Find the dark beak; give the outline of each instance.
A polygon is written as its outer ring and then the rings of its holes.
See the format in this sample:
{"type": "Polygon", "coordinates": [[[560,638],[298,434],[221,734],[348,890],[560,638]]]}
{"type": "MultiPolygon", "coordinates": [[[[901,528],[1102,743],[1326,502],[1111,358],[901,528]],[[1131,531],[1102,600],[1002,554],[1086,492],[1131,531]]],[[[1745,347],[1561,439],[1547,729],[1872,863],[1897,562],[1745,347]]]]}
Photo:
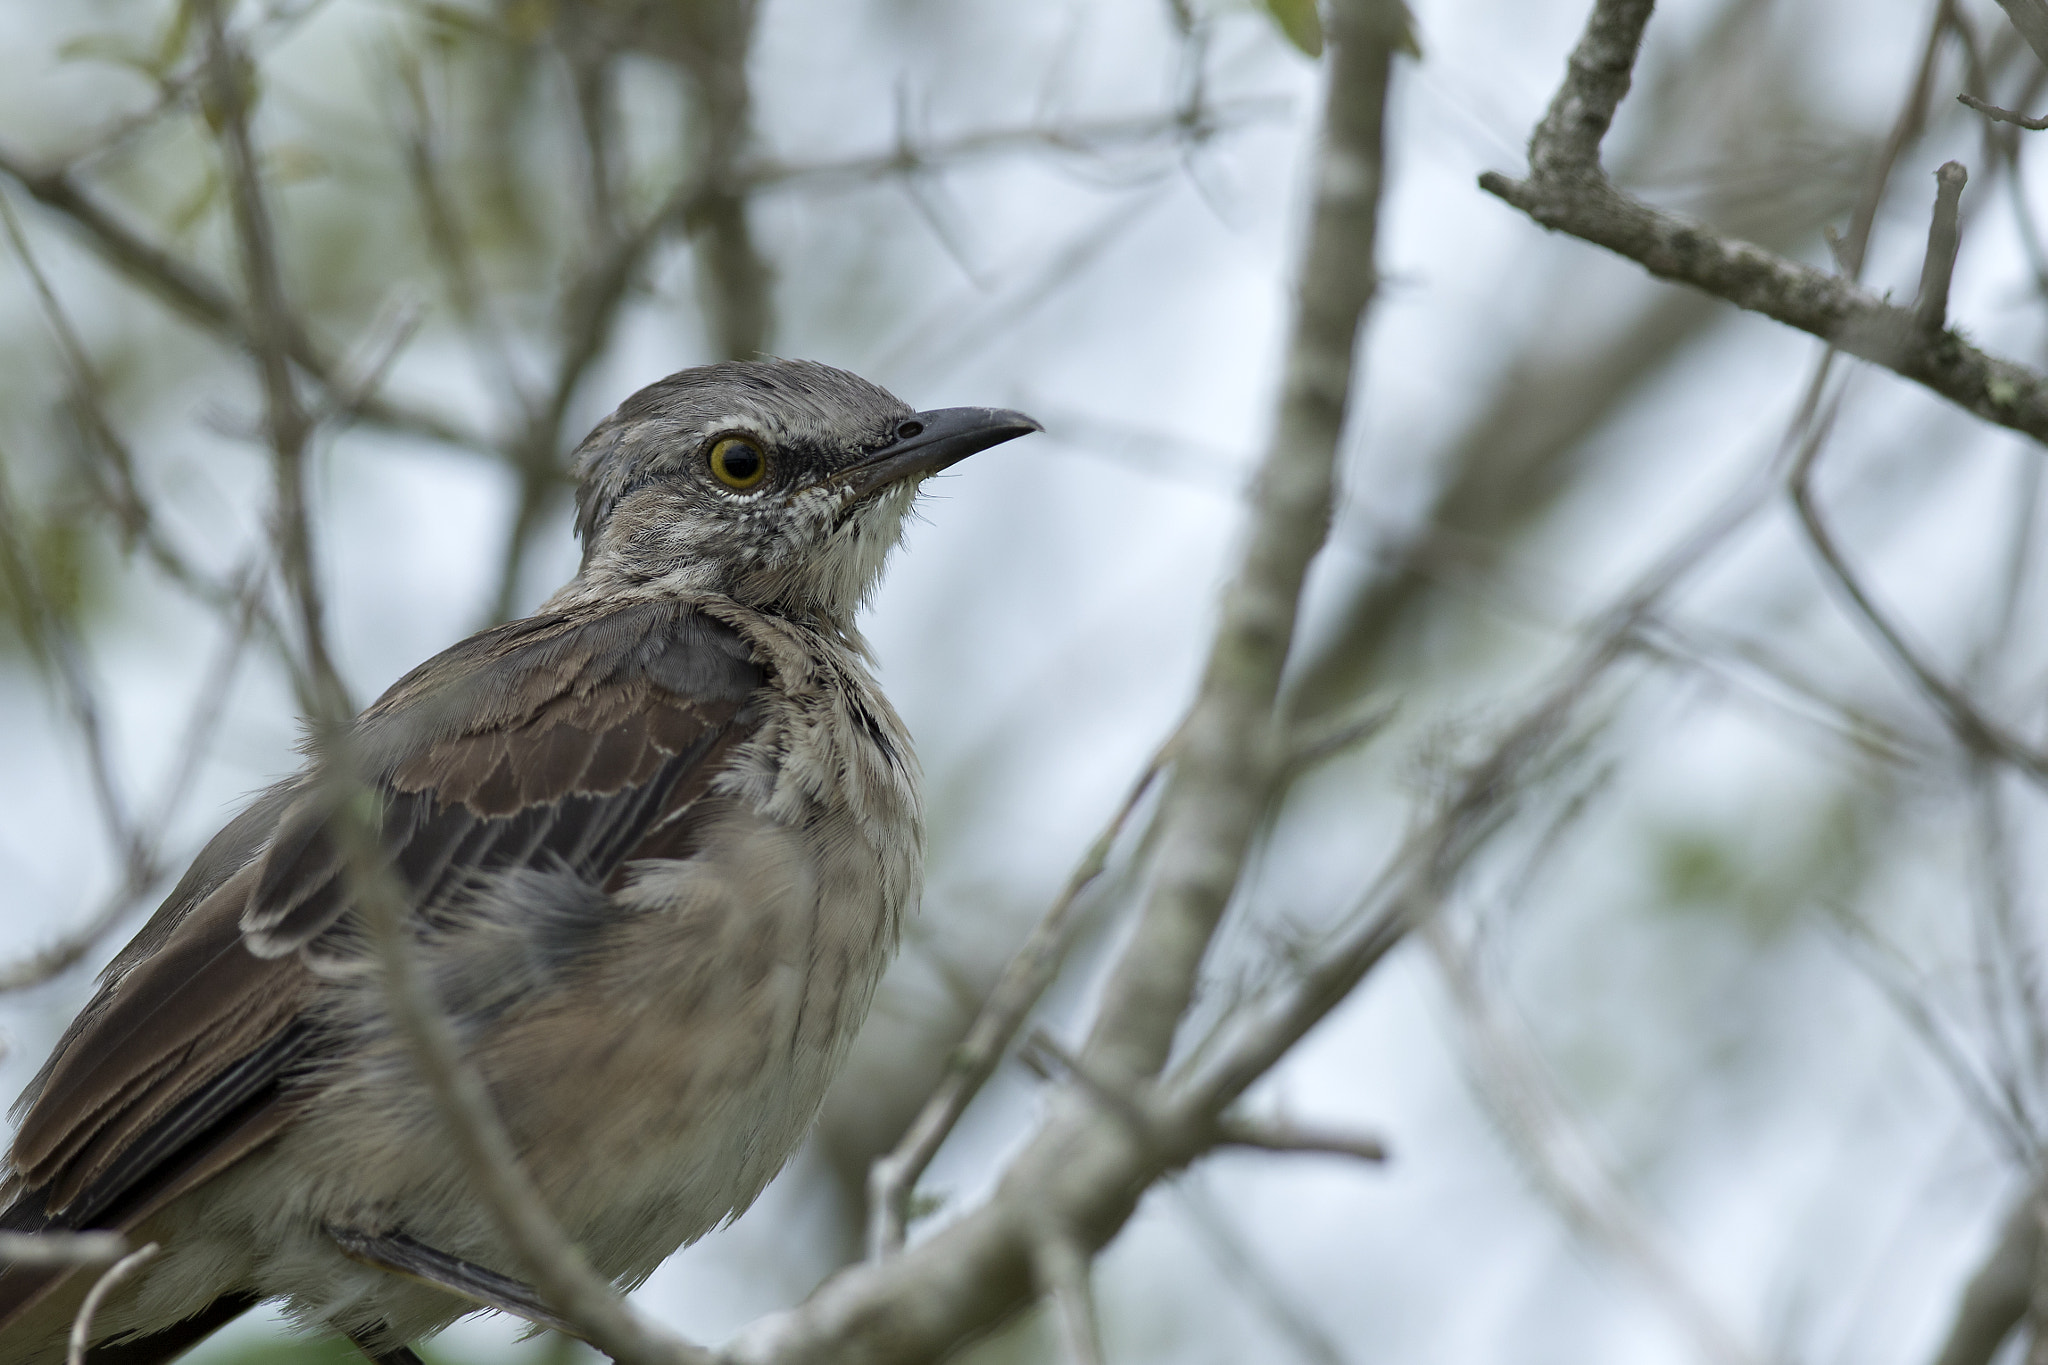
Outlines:
{"type": "Polygon", "coordinates": [[[1035,419],[1014,410],[967,407],[923,411],[899,424],[897,439],[843,472],[855,501],[863,500],[886,487],[905,480],[918,480],[944,469],[973,454],[1043,428],[1035,419]]]}

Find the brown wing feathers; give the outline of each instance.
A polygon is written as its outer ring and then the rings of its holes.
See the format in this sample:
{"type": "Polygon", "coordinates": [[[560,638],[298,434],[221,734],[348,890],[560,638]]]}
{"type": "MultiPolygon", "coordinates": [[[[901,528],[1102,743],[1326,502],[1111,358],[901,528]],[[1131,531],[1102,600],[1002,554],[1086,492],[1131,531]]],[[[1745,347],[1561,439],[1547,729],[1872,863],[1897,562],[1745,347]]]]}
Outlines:
{"type": "MultiPolygon", "coordinates": [[[[358,728],[384,798],[384,842],[416,908],[427,912],[482,873],[546,861],[603,886],[631,856],[671,856],[688,842],[680,812],[702,792],[725,753],[751,726],[745,704],[765,678],[730,628],[667,603],[579,622],[537,617],[473,637],[411,673],[365,714],[358,728]]],[[[40,1080],[10,1155],[13,1201],[0,1218],[9,1227],[131,1225],[168,1197],[240,1156],[288,1120],[280,1081],[322,1043],[302,1017],[315,980],[296,954],[346,915],[344,870],[312,783],[275,789],[260,802],[267,829],[241,817],[201,856],[232,865],[195,869],[116,965],[40,1080]]],[[[49,1277],[0,1272],[0,1322],[39,1296],[49,1277]]]]}

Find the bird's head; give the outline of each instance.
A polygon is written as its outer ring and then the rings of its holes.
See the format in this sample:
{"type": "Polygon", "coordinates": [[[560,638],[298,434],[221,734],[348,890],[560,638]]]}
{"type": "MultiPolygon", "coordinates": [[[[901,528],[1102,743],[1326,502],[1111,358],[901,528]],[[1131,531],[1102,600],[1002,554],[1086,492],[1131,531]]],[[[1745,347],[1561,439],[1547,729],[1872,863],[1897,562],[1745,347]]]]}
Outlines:
{"type": "Polygon", "coordinates": [[[917,411],[854,374],[814,362],[773,360],[722,363],[678,372],[635,393],[587,437],[576,453],[578,532],[583,542],[583,568],[571,590],[580,594],[639,590],[719,593],[751,606],[846,624],[873,587],[923,479],[978,451],[1042,428],[1022,413],[985,407],[917,411]]]}

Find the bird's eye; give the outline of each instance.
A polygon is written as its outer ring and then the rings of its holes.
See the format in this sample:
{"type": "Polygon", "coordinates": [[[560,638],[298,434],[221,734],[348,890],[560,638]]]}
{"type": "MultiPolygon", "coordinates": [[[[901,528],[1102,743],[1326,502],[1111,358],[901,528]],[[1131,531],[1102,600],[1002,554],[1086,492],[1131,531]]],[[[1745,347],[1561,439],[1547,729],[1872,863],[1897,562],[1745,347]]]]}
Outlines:
{"type": "Polygon", "coordinates": [[[712,474],[728,488],[742,491],[753,488],[761,482],[767,470],[767,460],[757,445],[749,440],[737,437],[726,437],[716,442],[710,452],[709,465],[712,474]]]}

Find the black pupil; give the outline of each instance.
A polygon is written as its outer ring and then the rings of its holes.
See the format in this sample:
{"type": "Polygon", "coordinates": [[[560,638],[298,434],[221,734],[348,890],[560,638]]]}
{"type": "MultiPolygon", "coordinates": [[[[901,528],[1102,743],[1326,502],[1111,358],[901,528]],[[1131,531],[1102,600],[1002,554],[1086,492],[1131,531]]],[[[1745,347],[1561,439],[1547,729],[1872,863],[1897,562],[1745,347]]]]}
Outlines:
{"type": "Polygon", "coordinates": [[[752,445],[742,442],[732,442],[726,446],[722,456],[723,470],[727,477],[737,482],[748,482],[757,476],[762,466],[761,455],[752,445]]]}

